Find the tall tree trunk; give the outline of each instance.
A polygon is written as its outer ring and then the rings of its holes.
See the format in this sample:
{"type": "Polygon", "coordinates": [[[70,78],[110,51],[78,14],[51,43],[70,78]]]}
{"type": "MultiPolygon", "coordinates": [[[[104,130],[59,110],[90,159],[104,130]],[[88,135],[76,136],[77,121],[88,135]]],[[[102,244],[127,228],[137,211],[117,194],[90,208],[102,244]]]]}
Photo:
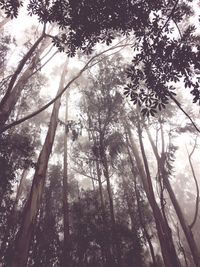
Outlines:
{"type": "Polygon", "coordinates": [[[142,138],[142,133],[140,123],[138,118],[138,132],[141,151],[145,168],[147,180],[149,188],[150,196],[150,201],[152,204],[153,213],[157,216],[155,216],[156,220],[157,228],[158,229],[162,230],[157,233],[160,235],[160,240],[163,239],[163,243],[164,241],[166,243],[161,245],[162,252],[164,251],[163,255],[164,257],[164,261],[166,266],[171,266],[173,267],[178,266],[176,267],[181,266],[176,251],[173,241],[171,230],[167,222],[163,216],[157,203],[155,198],[151,179],[150,173],[146,156],[142,138]]]}
{"type": "Polygon", "coordinates": [[[139,218],[140,222],[144,232],[144,235],[147,241],[149,248],[153,264],[154,267],[159,267],[157,263],[155,254],[153,245],[151,241],[151,237],[148,232],[144,221],[143,220],[141,208],[140,201],[140,196],[139,192],[137,188],[136,182],[136,178],[135,180],[135,184],[136,196],[138,208],[139,218]]]}
{"type": "Polygon", "coordinates": [[[20,181],[17,189],[17,193],[15,199],[14,205],[13,206],[14,212],[16,211],[19,201],[23,191],[23,187],[27,176],[29,171],[29,168],[25,168],[22,173],[20,181]]]}
{"type": "Polygon", "coordinates": [[[134,143],[128,122],[126,122],[125,128],[128,134],[131,146],[131,149],[136,161],[137,165],[142,181],[149,203],[152,209],[155,221],[162,254],[165,266],[168,267],[179,267],[180,263],[177,257],[176,251],[173,242],[169,227],[166,223],[163,217],[159,207],[156,201],[151,180],[148,164],[144,151],[143,143],[141,133],[141,131],[139,131],[139,136],[142,155],[143,160],[145,168],[145,171],[136,144],[134,143]]]}
{"type": "MultiPolygon", "coordinates": [[[[44,144],[39,156],[36,167],[35,173],[33,179],[30,195],[29,196],[22,215],[22,220],[20,228],[17,234],[15,242],[15,246],[10,266],[13,267],[25,267],[27,263],[29,250],[30,245],[33,234],[38,211],[40,206],[41,199],[44,188],[46,173],[48,165],[48,161],[51,153],[55,135],[58,122],[58,116],[60,105],[60,97],[54,104],[47,133],[44,144]]],[[[61,78],[58,93],[63,89],[64,83],[64,79],[66,70],[64,68],[61,78]]]]}
{"type": "MultiPolygon", "coordinates": [[[[130,152],[129,148],[128,139],[126,143],[127,147],[127,151],[129,156],[130,164],[131,162],[132,171],[134,182],[134,188],[136,196],[137,205],[138,209],[139,220],[143,230],[143,232],[148,244],[151,256],[153,264],[154,267],[159,267],[157,263],[154,251],[153,245],[151,241],[151,238],[146,228],[145,222],[144,222],[143,218],[142,211],[140,203],[140,193],[137,187],[137,185],[136,174],[133,172],[134,168],[134,164],[133,159],[130,152]]],[[[123,181],[123,182],[127,183],[124,181],[123,181]]],[[[128,202],[127,203],[128,205],[128,202]]]]}
{"type": "Polygon", "coordinates": [[[0,128],[3,128],[10,115],[11,112],[15,106],[15,105],[20,97],[21,93],[33,72],[39,60],[40,56],[50,43],[49,41],[50,41],[49,37],[44,37],[44,35],[41,35],[35,43],[24,57],[20,62],[16,70],[11,79],[6,93],[2,99],[0,105],[0,128]],[[36,53],[36,54],[32,59],[28,67],[27,68],[18,80],[17,82],[17,79],[25,65],[35,51],[39,45],[40,43],[40,47],[36,53]]]}
{"type": "Polygon", "coordinates": [[[0,256],[3,257],[6,253],[6,251],[10,249],[10,246],[8,246],[9,242],[12,242],[14,234],[16,231],[16,225],[18,217],[18,214],[17,207],[20,197],[21,196],[24,183],[25,180],[27,175],[28,170],[26,169],[24,169],[21,176],[20,183],[17,189],[17,193],[15,199],[15,201],[8,217],[8,219],[6,225],[6,229],[2,241],[1,239],[1,243],[0,256]]]}
{"type": "Polygon", "coordinates": [[[104,170],[104,175],[106,179],[108,196],[109,200],[110,211],[112,227],[112,236],[116,250],[117,266],[121,267],[122,265],[122,260],[121,253],[120,242],[118,232],[116,228],[116,223],[114,210],[113,199],[110,181],[108,166],[107,159],[103,142],[102,138],[100,136],[100,154],[102,163],[104,170]]]}
{"type": "Polygon", "coordinates": [[[175,210],[180,222],[182,228],[186,238],[191,251],[191,252],[194,262],[197,267],[200,267],[200,254],[192,232],[185,219],[183,213],[175,195],[170,183],[167,172],[166,171],[163,160],[159,154],[156,145],[155,145],[152,137],[149,130],[146,127],[146,131],[151,145],[155,156],[157,160],[158,168],[163,179],[164,184],[170,197],[170,198],[175,210]]]}
{"type": "MultiPolygon", "coordinates": [[[[132,203],[135,201],[133,197],[131,197],[129,193],[127,188],[128,184],[124,177],[122,175],[122,181],[124,194],[128,210],[128,214],[130,218],[131,224],[131,229],[133,236],[132,240],[133,248],[138,247],[136,248],[141,247],[141,244],[138,237],[138,232],[136,226],[136,222],[135,213],[133,212],[132,203]]],[[[137,257],[137,262],[139,266],[143,266],[141,254],[135,257],[137,257]]],[[[140,219],[141,224],[142,228],[145,228],[146,231],[146,229],[142,223],[140,216],[139,217],[139,221],[140,219]]],[[[150,241],[151,248],[153,249],[152,243],[150,241]]],[[[154,251],[154,250],[152,250],[154,256],[155,258],[154,251]]],[[[157,267],[156,263],[154,267],[157,267]]],[[[144,233],[148,233],[147,231],[144,233]]],[[[135,178],[134,181],[136,181],[135,178]]],[[[137,196],[136,198],[137,201],[137,196]]],[[[137,195],[137,193],[135,194],[137,195]]],[[[136,193],[136,190],[135,191],[136,193]]],[[[138,202],[137,203],[138,205],[138,202]]],[[[139,210],[139,207],[138,208],[139,210]]]]}
{"type": "Polygon", "coordinates": [[[101,178],[101,174],[99,162],[99,158],[97,156],[96,159],[96,164],[97,176],[99,188],[100,201],[101,205],[102,213],[102,217],[104,232],[105,234],[102,249],[102,251],[105,257],[106,263],[105,267],[109,267],[113,265],[113,259],[111,254],[109,240],[108,238],[109,234],[107,230],[106,212],[105,207],[104,199],[103,194],[103,190],[101,178]]]}
{"type": "Polygon", "coordinates": [[[64,148],[63,177],[63,213],[64,231],[64,235],[63,254],[63,261],[62,266],[64,267],[68,266],[70,267],[71,265],[70,252],[70,235],[69,216],[69,206],[68,197],[69,193],[68,186],[68,140],[68,125],[67,127],[68,119],[68,100],[69,92],[66,92],[66,99],[65,116],[65,120],[64,139],[64,148]]]}

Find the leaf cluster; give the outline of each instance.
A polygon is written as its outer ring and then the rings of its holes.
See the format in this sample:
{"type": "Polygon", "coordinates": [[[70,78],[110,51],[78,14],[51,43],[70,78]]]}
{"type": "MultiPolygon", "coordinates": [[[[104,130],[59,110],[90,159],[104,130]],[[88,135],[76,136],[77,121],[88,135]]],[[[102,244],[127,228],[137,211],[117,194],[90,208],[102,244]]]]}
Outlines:
{"type": "Polygon", "coordinates": [[[190,25],[185,31],[181,39],[171,39],[166,33],[156,38],[155,35],[144,37],[142,43],[141,48],[132,61],[132,63],[127,70],[127,76],[131,81],[126,85],[124,93],[125,95],[130,97],[131,101],[141,107],[141,111],[144,116],[154,115],[159,111],[165,108],[169,101],[176,96],[175,89],[175,85],[179,83],[183,80],[185,87],[190,89],[190,92],[193,96],[193,102],[196,103],[196,102],[200,103],[200,98],[199,83],[195,80],[196,74],[200,67],[200,48],[198,44],[193,42],[192,41],[195,28],[190,25]],[[187,42],[190,38],[191,42],[187,42]]]}
{"type": "Polygon", "coordinates": [[[0,9],[4,10],[6,16],[11,18],[12,19],[17,17],[18,15],[18,11],[20,6],[22,6],[22,1],[16,0],[0,0],[0,9]]]}
{"type": "Polygon", "coordinates": [[[70,56],[74,56],[77,50],[80,49],[87,54],[92,52],[93,47],[97,43],[103,43],[110,44],[117,34],[129,35],[133,30],[137,36],[141,36],[143,31],[150,23],[149,17],[152,11],[157,11],[164,6],[163,1],[147,0],[149,1],[123,1],[117,0],[113,2],[112,0],[103,0],[105,1],[98,0],[94,1],[90,0],[85,0],[81,1],[75,0],[68,0],[42,1],[30,0],[28,7],[28,11],[30,15],[38,15],[39,21],[44,22],[56,23],[60,28],[66,32],[54,38],[54,43],[60,51],[63,51],[64,47],[67,46],[67,52],[70,56]]]}

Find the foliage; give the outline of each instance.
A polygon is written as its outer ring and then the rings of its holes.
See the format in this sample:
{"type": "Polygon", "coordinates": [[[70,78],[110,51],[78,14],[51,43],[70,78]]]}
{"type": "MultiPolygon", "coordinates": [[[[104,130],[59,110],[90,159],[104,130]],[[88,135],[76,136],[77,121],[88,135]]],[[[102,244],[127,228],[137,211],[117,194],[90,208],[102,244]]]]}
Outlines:
{"type": "Polygon", "coordinates": [[[28,167],[29,166],[33,166],[33,160],[32,160],[34,153],[34,147],[30,136],[27,129],[23,129],[20,133],[7,134],[3,134],[0,139],[0,186],[1,196],[11,191],[12,182],[16,177],[17,171],[28,167]]]}
{"type": "Polygon", "coordinates": [[[62,170],[60,166],[53,165],[49,168],[48,177],[45,189],[36,227],[35,233],[29,255],[29,266],[45,266],[56,266],[60,265],[60,261],[61,249],[62,244],[59,235],[61,230],[58,221],[62,219],[62,204],[60,196],[61,196],[62,192],[61,182],[62,178],[62,170]]]}
{"type": "Polygon", "coordinates": [[[12,19],[17,17],[18,16],[18,12],[19,8],[22,4],[22,1],[16,0],[0,0],[0,8],[4,10],[7,17],[11,17],[12,19]]]}
{"type": "Polygon", "coordinates": [[[92,50],[95,44],[101,42],[105,42],[108,46],[112,41],[117,33],[127,35],[134,30],[136,35],[140,36],[142,31],[149,25],[150,21],[149,16],[152,11],[156,11],[163,7],[163,1],[115,1],[114,4],[112,0],[100,1],[93,1],[89,0],[79,1],[70,1],[57,0],[52,2],[48,1],[44,5],[43,1],[37,1],[31,0],[28,6],[28,10],[31,15],[36,14],[40,21],[46,22],[57,23],[61,29],[67,30],[67,35],[65,32],[60,36],[54,39],[55,44],[63,51],[63,42],[67,47],[67,53],[72,56],[74,56],[77,49],[81,49],[84,53],[91,53],[92,50]]]}
{"type": "MultiPolygon", "coordinates": [[[[130,80],[125,89],[124,93],[126,96],[130,96],[131,101],[139,106],[143,115],[146,116],[153,115],[165,108],[169,101],[174,101],[176,94],[175,90],[181,81],[184,81],[185,88],[189,88],[193,98],[193,103],[200,103],[199,92],[198,72],[200,67],[199,62],[200,49],[199,45],[195,40],[195,27],[190,25],[185,29],[182,32],[180,37],[173,37],[170,31],[174,31],[174,27],[171,29],[169,25],[163,26],[163,23],[159,28],[157,23],[155,28],[153,26],[151,34],[146,35],[141,38],[139,50],[134,57],[130,66],[127,70],[127,76],[130,80]]],[[[176,17],[176,11],[174,15],[174,20],[179,22],[185,17],[185,13],[181,18],[176,17]]],[[[159,20],[162,20],[160,16],[159,20]]]]}
{"type": "MultiPolygon", "coordinates": [[[[115,41],[128,39],[134,42],[130,56],[134,58],[128,67],[124,63],[125,59],[117,55],[110,57],[99,57],[95,64],[95,68],[85,71],[86,77],[79,78],[80,96],[80,121],[69,120],[65,123],[60,120],[59,124],[65,127],[58,127],[57,148],[52,153],[52,162],[63,162],[63,143],[60,137],[64,130],[74,142],[72,148],[68,149],[67,164],[69,175],[67,190],[69,194],[70,254],[72,267],[107,267],[108,260],[105,249],[111,254],[113,266],[118,261],[117,242],[122,256],[123,267],[137,266],[141,267],[152,266],[149,251],[149,239],[155,247],[159,247],[156,232],[156,225],[147,198],[151,194],[150,203],[155,197],[155,205],[158,200],[156,193],[157,168],[163,167],[162,180],[166,176],[176,189],[176,183],[188,186],[189,176],[177,175],[176,156],[182,150],[167,137],[171,127],[176,127],[179,134],[184,137],[192,125],[186,124],[179,127],[173,104],[170,107],[170,112],[162,112],[169,103],[177,100],[176,89],[181,85],[189,89],[195,103],[200,103],[199,82],[200,54],[199,38],[196,34],[196,29],[190,23],[184,24],[193,14],[188,0],[176,1],[151,0],[145,1],[93,0],[53,0],[30,0],[23,3],[28,4],[29,16],[36,15],[42,24],[50,23],[59,26],[59,32],[55,37],[49,36],[60,51],[65,51],[69,57],[84,54],[84,61],[93,52],[99,50],[98,44],[110,45],[115,41]],[[146,189],[146,195],[141,184],[146,177],[136,156],[140,159],[136,132],[139,131],[136,124],[141,122],[146,158],[145,165],[149,165],[148,186],[152,184],[153,190],[146,189]],[[147,143],[144,123],[148,123],[150,133],[157,133],[153,136],[162,166],[157,166],[147,143]],[[160,115],[159,119],[141,118],[138,114],[139,109],[145,117],[160,115]],[[125,86],[124,92],[131,100],[133,105],[124,100],[121,93],[125,86]],[[130,124],[130,137],[123,129],[129,124],[129,120],[133,120],[130,124]],[[131,134],[133,138],[133,145],[129,141],[131,134]],[[160,140],[162,131],[164,140],[160,140]]],[[[13,255],[15,233],[22,223],[19,215],[13,228],[9,223],[9,216],[13,207],[17,182],[21,173],[29,167],[35,167],[34,159],[39,150],[38,140],[43,139],[46,128],[41,125],[41,116],[36,119],[22,125],[15,131],[10,131],[1,135],[0,140],[0,190],[1,212],[0,235],[4,249],[0,250],[4,265],[8,267],[13,255]],[[4,232],[11,234],[4,240],[4,232]]],[[[28,266],[62,266],[63,253],[65,253],[63,235],[64,231],[63,220],[63,167],[58,164],[50,167],[37,219],[35,223],[34,237],[29,250],[28,266]]],[[[46,84],[46,80],[38,71],[36,75],[29,77],[21,96],[9,119],[10,122],[43,103],[39,97],[39,91],[46,84]]],[[[10,48],[15,42],[10,35],[1,34],[0,47],[0,67],[5,68],[10,48]]],[[[8,17],[15,18],[23,1],[8,1],[0,0],[0,7],[8,17]]],[[[185,207],[189,199],[191,207],[195,196],[184,187],[181,197],[185,197],[185,207]]],[[[176,215],[171,213],[171,209],[165,209],[167,226],[171,219],[176,220],[176,215]]],[[[2,96],[12,75],[4,79],[4,72],[1,87],[2,96]]],[[[160,251],[155,249],[158,266],[163,266],[160,251]]],[[[40,67],[47,54],[33,66],[33,70],[40,67]]],[[[25,64],[24,69],[28,66],[38,49],[38,47],[25,64]]],[[[22,205],[17,206],[17,214],[22,214],[22,205]]],[[[73,113],[74,103],[70,104],[69,113],[73,113]]],[[[29,188],[23,191],[23,196],[28,194],[29,188]]],[[[166,208],[171,205],[166,197],[166,208]]],[[[163,220],[159,227],[165,229],[163,220]]],[[[46,117],[42,117],[43,122],[47,125],[46,117]]],[[[28,41],[26,44],[28,49],[32,42],[28,41]]],[[[20,71],[19,78],[24,75],[20,71]]],[[[45,179],[45,174],[41,179],[45,179]]]]}
{"type": "MultiPolygon", "coordinates": [[[[104,245],[105,247],[105,242],[112,244],[112,231],[110,227],[111,223],[109,221],[109,207],[107,206],[106,210],[107,216],[107,226],[106,237],[105,234],[105,227],[103,222],[100,202],[99,204],[98,192],[88,191],[82,191],[81,197],[77,202],[73,203],[72,210],[71,209],[72,215],[73,232],[72,239],[74,243],[73,253],[75,261],[79,261],[82,260],[81,266],[102,266],[103,261],[102,256],[103,256],[101,250],[104,245]],[[83,257],[84,253],[87,254],[83,257]]],[[[123,257],[123,266],[126,267],[134,265],[142,267],[142,247],[140,243],[140,239],[136,223],[135,226],[134,231],[131,230],[128,223],[127,212],[120,210],[121,208],[120,205],[116,211],[118,219],[117,224],[117,231],[120,238],[121,246],[123,257]]]]}
{"type": "MultiPolygon", "coordinates": [[[[40,1],[30,0],[27,8],[30,15],[37,15],[40,22],[47,23],[55,23],[62,29],[61,33],[53,38],[54,45],[56,45],[60,51],[66,50],[68,55],[74,56],[78,48],[87,54],[92,53],[95,44],[102,43],[111,44],[113,39],[120,35],[129,36],[134,36],[135,40],[134,52],[135,56],[127,71],[127,76],[132,80],[127,85],[125,89],[125,95],[130,97],[133,103],[139,105],[144,116],[154,115],[159,111],[166,107],[169,101],[176,97],[175,88],[170,82],[177,83],[182,79],[184,79],[185,88],[190,88],[194,103],[200,103],[199,83],[194,75],[199,69],[200,65],[200,46],[195,40],[195,27],[190,25],[180,33],[179,24],[193,14],[190,5],[190,1],[180,1],[174,0],[167,3],[161,0],[157,1],[124,1],[116,0],[114,3],[110,0],[103,1],[99,0],[93,1],[89,0],[77,1],[72,0],[40,1]],[[177,27],[181,37],[172,37],[177,27]]],[[[17,10],[19,5],[18,1],[10,2],[1,1],[2,8],[11,16],[17,16],[17,10]]]]}

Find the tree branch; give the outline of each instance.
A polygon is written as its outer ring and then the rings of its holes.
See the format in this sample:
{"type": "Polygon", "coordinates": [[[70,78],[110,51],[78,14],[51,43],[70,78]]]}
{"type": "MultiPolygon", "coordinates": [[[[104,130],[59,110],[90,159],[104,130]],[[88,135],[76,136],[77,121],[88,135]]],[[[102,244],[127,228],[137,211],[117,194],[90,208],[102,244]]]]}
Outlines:
{"type": "MultiPolygon", "coordinates": [[[[60,93],[45,105],[39,109],[28,115],[22,118],[7,125],[3,128],[0,131],[0,133],[2,133],[11,128],[22,123],[23,122],[37,115],[46,109],[53,104],[56,100],[62,96],[64,92],[68,89],[73,82],[79,78],[84,71],[95,65],[94,63],[90,66],[90,62],[91,64],[93,61],[94,60],[105,53],[117,48],[119,48],[124,46],[126,45],[122,44],[120,45],[116,45],[107,49],[103,51],[98,54],[94,55],[85,65],[78,73],[74,78],[70,80],[60,93]]],[[[128,45],[130,45],[129,43],[128,45]]],[[[112,55],[111,53],[110,55],[112,55]]]]}
{"type": "Polygon", "coordinates": [[[27,61],[31,56],[40,43],[46,35],[45,34],[45,30],[46,26],[44,25],[43,31],[41,35],[32,46],[26,54],[22,59],[18,65],[17,68],[12,76],[12,77],[9,83],[8,88],[2,100],[1,101],[1,106],[4,103],[12,90],[13,87],[18,77],[25,65],[27,61]]]}
{"type": "Polygon", "coordinates": [[[200,130],[195,123],[188,113],[181,107],[181,105],[175,97],[169,92],[168,93],[169,97],[171,98],[178,107],[186,116],[191,122],[195,129],[200,133],[200,130]]]}
{"type": "Polygon", "coordinates": [[[188,160],[189,160],[190,167],[192,171],[193,178],[195,182],[196,190],[196,199],[195,212],[194,217],[192,223],[188,226],[192,229],[195,224],[197,219],[199,207],[199,188],[197,179],[194,169],[193,165],[192,160],[191,158],[195,150],[197,142],[197,138],[196,136],[195,143],[191,152],[189,153],[186,145],[186,148],[188,156],[188,160]]]}

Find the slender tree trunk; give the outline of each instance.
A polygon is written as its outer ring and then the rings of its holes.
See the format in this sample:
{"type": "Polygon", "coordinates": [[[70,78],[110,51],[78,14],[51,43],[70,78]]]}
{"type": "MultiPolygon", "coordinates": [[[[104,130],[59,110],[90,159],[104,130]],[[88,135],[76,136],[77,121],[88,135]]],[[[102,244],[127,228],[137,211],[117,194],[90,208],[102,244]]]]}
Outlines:
{"type": "Polygon", "coordinates": [[[19,63],[8,85],[8,87],[6,93],[1,101],[1,104],[3,104],[6,100],[8,96],[12,90],[15,83],[22,70],[27,62],[31,57],[34,52],[45,36],[45,35],[44,31],[41,36],[40,36],[29,50],[24,56],[20,62],[19,63]]]}
{"type": "Polygon", "coordinates": [[[47,47],[49,45],[50,41],[49,37],[44,38],[44,35],[41,35],[35,43],[24,57],[20,62],[16,70],[11,79],[6,93],[2,99],[0,105],[0,128],[4,128],[3,127],[8,119],[12,110],[14,109],[15,105],[20,97],[25,85],[29,79],[34,70],[35,66],[37,65],[40,56],[47,47]],[[18,80],[17,82],[17,79],[26,63],[31,57],[39,45],[40,44],[41,44],[36,54],[32,59],[28,67],[27,68],[18,80]]]}
{"type": "Polygon", "coordinates": [[[155,145],[152,137],[150,133],[146,127],[147,134],[155,156],[157,160],[158,167],[163,179],[164,183],[165,186],[169,195],[175,210],[180,222],[182,228],[186,238],[191,251],[192,256],[195,264],[198,267],[200,267],[200,253],[199,253],[197,245],[194,239],[193,234],[184,217],[183,213],[175,195],[170,183],[167,172],[166,172],[163,161],[159,155],[157,149],[155,145]]]}
{"type": "Polygon", "coordinates": [[[5,26],[5,24],[8,24],[6,23],[10,21],[10,18],[4,18],[0,23],[0,30],[3,30],[1,28],[5,26]]]}
{"type": "Polygon", "coordinates": [[[22,191],[25,179],[26,179],[27,173],[27,169],[24,169],[22,173],[22,178],[21,176],[19,187],[18,185],[15,201],[8,217],[6,228],[1,244],[0,254],[2,258],[6,253],[6,251],[10,249],[10,248],[8,245],[10,240],[12,242],[14,234],[16,230],[16,225],[18,216],[17,207],[22,191]]]}
{"type": "Polygon", "coordinates": [[[64,231],[64,235],[63,254],[63,262],[62,266],[65,267],[71,266],[70,251],[70,234],[69,215],[69,209],[68,194],[69,196],[68,187],[68,182],[69,184],[68,177],[68,129],[67,125],[68,121],[68,100],[69,92],[66,92],[66,98],[65,117],[65,121],[64,140],[64,153],[63,172],[63,213],[64,231]]]}
{"type": "Polygon", "coordinates": [[[113,199],[110,181],[108,166],[107,159],[103,144],[102,138],[100,136],[100,153],[102,164],[104,168],[104,175],[106,179],[108,196],[109,200],[110,211],[112,227],[112,236],[116,250],[117,262],[117,266],[121,267],[122,265],[122,261],[120,244],[118,232],[116,228],[116,223],[114,211],[113,199]]]}
{"type": "Polygon", "coordinates": [[[155,267],[159,267],[157,263],[154,250],[153,245],[151,241],[151,238],[146,228],[145,223],[143,220],[141,208],[140,201],[140,194],[137,188],[136,179],[135,177],[134,181],[136,196],[137,203],[138,207],[139,219],[144,232],[144,235],[147,241],[149,248],[152,259],[153,265],[155,267]]]}
{"type": "Polygon", "coordinates": [[[138,122],[138,131],[140,146],[144,164],[147,177],[147,180],[151,197],[150,196],[150,200],[154,214],[156,215],[155,217],[156,221],[157,229],[159,229],[158,233],[162,244],[161,245],[162,252],[164,260],[165,265],[168,266],[175,267],[181,266],[174,245],[171,230],[167,222],[163,216],[158,206],[155,198],[149,169],[147,159],[145,153],[142,137],[142,132],[140,126],[139,119],[138,122]]]}
{"type": "Polygon", "coordinates": [[[16,211],[17,207],[18,204],[23,191],[23,187],[28,173],[29,171],[29,169],[27,168],[23,170],[19,184],[17,189],[17,193],[15,199],[15,201],[13,207],[14,211],[16,211]]]}
{"type": "Polygon", "coordinates": [[[102,215],[103,219],[104,221],[105,219],[105,213],[106,215],[105,208],[103,193],[103,190],[101,178],[101,173],[99,164],[99,160],[97,156],[96,158],[96,164],[97,176],[99,188],[100,202],[101,200],[101,206],[103,217],[102,215]]]}
{"type": "Polygon", "coordinates": [[[105,254],[106,266],[109,267],[113,265],[113,261],[110,249],[109,239],[108,238],[109,234],[107,230],[106,212],[105,207],[104,199],[103,194],[103,190],[101,178],[101,173],[99,164],[99,160],[97,156],[96,159],[96,164],[97,176],[99,188],[100,202],[101,202],[102,216],[103,226],[105,235],[102,249],[104,256],[105,254]]]}
{"type": "Polygon", "coordinates": [[[129,149],[128,139],[127,141],[127,149],[130,161],[132,168],[131,168],[132,170],[134,182],[134,186],[136,197],[137,204],[138,210],[138,212],[140,223],[143,229],[144,235],[147,241],[149,248],[153,264],[154,267],[159,267],[157,263],[154,250],[153,245],[151,241],[151,238],[146,228],[146,227],[145,223],[143,219],[141,207],[140,202],[140,193],[137,187],[136,174],[133,172],[134,166],[133,160],[129,149]]]}
{"type": "Polygon", "coordinates": [[[160,242],[161,250],[165,266],[168,267],[179,267],[180,265],[175,249],[169,227],[166,223],[163,217],[159,207],[156,201],[152,185],[149,169],[147,160],[145,155],[144,150],[141,133],[141,131],[139,131],[139,136],[142,155],[145,168],[145,170],[144,170],[141,159],[139,155],[139,152],[136,145],[133,140],[131,132],[127,122],[126,123],[125,127],[131,144],[131,146],[132,152],[135,158],[139,172],[141,176],[142,182],[148,199],[154,215],[158,237],[160,242]]]}
{"type": "MultiPolygon", "coordinates": [[[[15,242],[15,246],[12,257],[10,267],[25,267],[27,263],[30,244],[32,239],[38,210],[39,210],[42,195],[44,188],[46,173],[48,165],[48,161],[51,153],[55,135],[58,122],[58,116],[60,105],[60,97],[54,104],[52,112],[49,126],[44,144],[39,156],[36,167],[35,173],[33,179],[30,195],[29,196],[22,215],[22,220],[20,228],[17,234],[15,242]]],[[[64,83],[65,70],[64,68],[61,78],[58,93],[63,89],[64,83]]]]}
{"type": "MultiPolygon", "coordinates": [[[[124,194],[128,210],[128,214],[130,218],[131,222],[131,229],[133,236],[132,240],[133,248],[138,247],[136,248],[141,247],[141,243],[140,243],[138,235],[138,231],[136,227],[136,222],[135,213],[133,212],[132,203],[132,202],[136,201],[130,195],[127,188],[128,184],[124,177],[122,175],[122,181],[124,194]]],[[[143,266],[143,264],[142,260],[141,255],[138,255],[137,258],[137,262],[139,266],[143,266]]],[[[145,225],[141,223],[142,228],[145,225]]],[[[153,267],[157,267],[156,265],[153,267]]],[[[142,222],[141,219],[140,222],[142,222]]],[[[153,252],[154,254],[154,249],[153,252]]],[[[153,246],[152,247],[153,249],[153,246]]]]}

